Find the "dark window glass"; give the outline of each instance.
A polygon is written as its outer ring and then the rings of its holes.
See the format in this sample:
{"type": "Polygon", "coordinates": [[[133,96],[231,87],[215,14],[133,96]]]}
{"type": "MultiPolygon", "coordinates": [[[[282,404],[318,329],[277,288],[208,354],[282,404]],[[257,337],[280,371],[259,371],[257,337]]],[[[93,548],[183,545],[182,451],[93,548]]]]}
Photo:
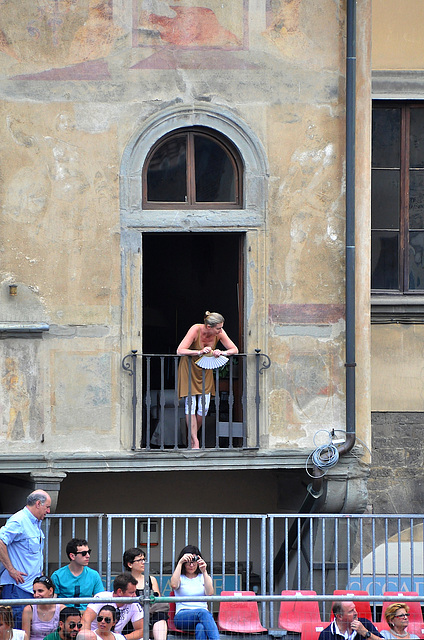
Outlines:
{"type": "Polygon", "coordinates": [[[400,165],[400,124],[401,110],[397,108],[380,108],[373,111],[372,128],[372,135],[373,139],[372,146],[372,167],[394,167],[398,168],[400,165]]]}
{"type": "Polygon", "coordinates": [[[242,162],[236,150],[229,141],[222,136],[206,128],[194,127],[178,130],[173,134],[167,136],[154,147],[147,158],[143,171],[143,206],[151,209],[164,207],[169,209],[176,208],[240,208],[242,201],[242,162]]]}
{"type": "Polygon", "coordinates": [[[397,290],[399,287],[398,264],[398,240],[399,234],[395,232],[377,231],[373,231],[371,244],[372,262],[371,285],[373,289],[397,290]]]}
{"type": "Polygon", "coordinates": [[[234,167],[228,154],[218,143],[211,139],[200,135],[194,135],[196,202],[235,202],[235,182],[234,167]]]}
{"type": "Polygon", "coordinates": [[[372,169],[372,227],[375,229],[399,229],[400,191],[400,172],[397,170],[384,170],[372,169]]]}
{"type": "Polygon", "coordinates": [[[372,230],[371,253],[372,288],[376,290],[406,294],[424,292],[423,244],[424,240],[424,103],[415,103],[407,101],[392,104],[385,102],[376,103],[373,108],[371,210],[372,230]]]}
{"type": "Polygon", "coordinates": [[[409,233],[409,286],[410,290],[424,290],[424,231],[414,232],[409,233]]]}
{"type": "Polygon", "coordinates": [[[169,201],[181,203],[186,201],[187,196],[186,175],[187,164],[186,157],[186,136],[176,136],[166,141],[159,146],[150,160],[147,172],[147,199],[152,202],[169,202],[169,201]]]}
{"type": "Polygon", "coordinates": [[[420,170],[411,170],[409,173],[409,229],[424,229],[424,172],[420,170]]]}
{"type": "Polygon", "coordinates": [[[424,167],[424,108],[411,108],[410,113],[410,167],[424,167]]]}

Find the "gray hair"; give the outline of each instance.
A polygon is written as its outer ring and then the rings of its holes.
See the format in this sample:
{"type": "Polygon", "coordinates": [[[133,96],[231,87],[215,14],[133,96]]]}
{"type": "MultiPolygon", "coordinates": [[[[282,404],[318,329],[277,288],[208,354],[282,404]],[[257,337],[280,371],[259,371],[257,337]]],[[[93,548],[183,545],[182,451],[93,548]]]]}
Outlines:
{"type": "Polygon", "coordinates": [[[28,495],[26,502],[27,506],[34,506],[38,500],[42,503],[40,504],[45,504],[46,501],[48,497],[48,494],[42,490],[36,490],[34,491],[28,495]]]}
{"type": "Polygon", "coordinates": [[[224,323],[224,317],[220,314],[216,312],[212,312],[206,311],[205,314],[204,318],[204,322],[207,326],[214,327],[218,324],[220,323],[224,323]]]}

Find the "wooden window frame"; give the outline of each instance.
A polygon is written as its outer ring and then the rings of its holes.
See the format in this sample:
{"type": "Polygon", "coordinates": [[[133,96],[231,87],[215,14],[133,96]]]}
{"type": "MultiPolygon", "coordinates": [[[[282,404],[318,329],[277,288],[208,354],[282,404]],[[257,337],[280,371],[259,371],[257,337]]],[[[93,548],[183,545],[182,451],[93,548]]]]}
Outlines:
{"type": "Polygon", "coordinates": [[[142,172],[142,208],[148,210],[163,210],[168,209],[177,210],[189,210],[210,209],[221,210],[243,208],[243,165],[239,154],[234,146],[228,139],[216,132],[205,127],[184,127],[172,131],[158,140],[146,156],[142,172]],[[147,174],[149,163],[159,146],[170,139],[182,135],[187,135],[186,155],[187,169],[187,202],[147,201],[147,174]],[[195,202],[195,173],[194,140],[196,134],[204,136],[212,140],[224,150],[229,158],[233,167],[235,179],[235,202],[195,202]]]}
{"type": "MultiPolygon", "coordinates": [[[[424,296],[424,289],[416,290],[409,290],[409,189],[410,167],[410,118],[411,110],[415,108],[424,108],[424,101],[404,101],[381,100],[373,102],[373,109],[384,108],[400,109],[400,174],[399,189],[400,193],[399,214],[398,271],[399,289],[371,289],[371,295],[376,296],[382,295],[404,297],[424,296]]],[[[371,219],[371,229],[374,229],[371,219]]]]}

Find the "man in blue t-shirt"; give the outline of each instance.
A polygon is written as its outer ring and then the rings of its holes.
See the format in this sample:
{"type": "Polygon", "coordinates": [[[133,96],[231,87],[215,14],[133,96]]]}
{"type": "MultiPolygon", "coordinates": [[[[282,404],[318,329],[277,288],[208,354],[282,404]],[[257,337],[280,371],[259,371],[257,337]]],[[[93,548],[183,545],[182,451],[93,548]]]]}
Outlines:
{"type": "MultiPolygon", "coordinates": [[[[86,540],[74,538],[67,543],[66,552],[71,563],[59,569],[52,574],[51,578],[55,586],[55,590],[58,597],[80,598],[93,596],[98,593],[104,591],[104,586],[98,572],[88,567],[91,551],[86,540]]],[[[76,605],[80,610],[86,610],[86,604],[76,605]]]]}

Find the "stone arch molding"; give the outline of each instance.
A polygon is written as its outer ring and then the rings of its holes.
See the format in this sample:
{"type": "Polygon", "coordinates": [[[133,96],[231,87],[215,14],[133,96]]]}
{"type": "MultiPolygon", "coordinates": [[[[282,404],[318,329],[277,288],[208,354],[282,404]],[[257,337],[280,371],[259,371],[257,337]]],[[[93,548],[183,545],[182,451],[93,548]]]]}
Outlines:
{"type": "Polygon", "coordinates": [[[122,228],[137,228],[198,230],[212,228],[256,228],[262,226],[265,221],[268,169],[265,152],[260,141],[247,125],[233,113],[225,110],[198,105],[173,107],[156,113],[145,122],[142,130],[134,136],[125,149],[121,165],[120,183],[121,189],[121,220],[122,228]],[[189,126],[203,126],[216,130],[231,140],[238,150],[242,159],[244,168],[243,209],[220,210],[211,212],[207,210],[142,210],[142,170],[147,154],[155,143],[165,135],[179,128],[189,126]]]}

